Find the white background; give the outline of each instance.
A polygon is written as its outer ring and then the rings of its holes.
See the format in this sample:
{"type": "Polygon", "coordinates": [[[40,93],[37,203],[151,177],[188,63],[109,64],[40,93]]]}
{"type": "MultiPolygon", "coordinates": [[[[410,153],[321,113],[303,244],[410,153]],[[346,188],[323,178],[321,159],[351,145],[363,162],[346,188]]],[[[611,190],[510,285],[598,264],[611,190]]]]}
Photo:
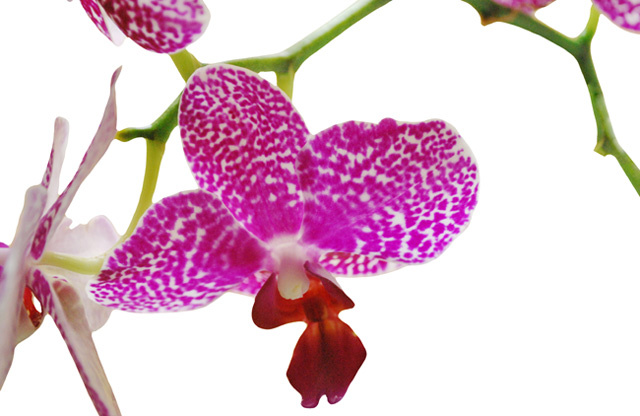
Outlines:
{"type": "MultiPolygon", "coordinates": [[[[474,9],[459,0],[396,0],[359,23],[303,64],[295,82],[294,102],[313,133],[348,119],[376,122],[386,116],[409,122],[441,117],[456,126],[477,156],[481,174],[480,201],[469,227],[438,260],[383,276],[339,281],[357,306],[341,315],[362,338],[369,355],[342,402],[331,406],[323,399],[316,410],[301,409],[298,395],[284,376],[302,323],[267,331],[256,328],[250,319],[251,298],[229,294],[200,311],[146,316],[118,312],[93,336],[124,415],[343,415],[366,414],[437,415],[636,415],[640,413],[640,285],[638,251],[640,224],[640,201],[614,159],[594,154],[595,128],[587,91],[576,64],[568,54],[534,35],[500,23],[483,28],[474,9]]],[[[130,41],[116,48],[95,29],[78,2],[37,0],[6,3],[0,16],[2,47],[0,87],[1,164],[0,241],[11,242],[26,188],[39,182],[47,160],[56,115],[69,119],[71,130],[62,184],[71,178],[98,124],[108,95],[109,76],[117,66],[125,66],[118,84],[119,128],[144,125],[155,119],[179,92],[183,83],[168,57],[146,52],[130,41]]],[[[275,52],[284,49],[349,5],[350,0],[207,0],[213,18],[206,35],[189,49],[203,61],[210,62],[275,52]]],[[[66,347],[52,321],[47,319],[40,330],[17,348],[15,361],[0,397],[0,415],[45,415],[83,416],[95,413],[66,347]]],[[[619,141],[640,162],[639,104],[640,36],[627,33],[603,18],[594,42],[594,55],[619,141]]],[[[144,167],[144,142],[115,143],[78,193],[68,213],[77,223],[105,213],[122,234],[136,205],[144,167]]],[[[157,198],[195,187],[176,133],[170,140],[159,181],[157,198]]],[[[571,35],[579,33],[588,16],[589,1],[561,0],[539,13],[540,18],[571,35]]]]}

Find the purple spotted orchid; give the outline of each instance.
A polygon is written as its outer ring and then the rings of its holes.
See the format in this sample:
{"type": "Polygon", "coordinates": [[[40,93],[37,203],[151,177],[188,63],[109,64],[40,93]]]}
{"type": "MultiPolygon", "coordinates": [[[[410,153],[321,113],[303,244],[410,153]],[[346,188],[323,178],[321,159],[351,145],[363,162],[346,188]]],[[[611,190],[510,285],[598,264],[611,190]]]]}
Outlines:
{"type": "Polygon", "coordinates": [[[145,49],[160,53],[172,53],[183,49],[199,38],[206,28],[210,19],[209,11],[202,0],[80,0],[83,7],[91,19],[100,31],[117,45],[121,44],[126,36],[145,49]]]}
{"type": "Polygon", "coordinates": [[[474,156],[452,126],[441,120],[403,124],[387,118],[379,123],[346,122],[312,136],[286,94],[250,71],[227,65],[212,65],[197,70],[187,84],[180,103],[179,122],[186,158],[201,189],[170,196],[153,205],[140,221],[131,238],[113,251],[96,280],[89,285],[90,295],[102,305],[137,312],[178,311],[203,307],[230,290],[256,295],[252,316],[259,328],[273,328],[289,322],[302,321],[308,325],[296,346],[287,375],[294,388],[301,392],[304,407],[315,407],[324,394],[332,404],[340,400],[366,357],[364,346],[351,328],[338,318],[339,311],[355,306],[332,277],[373,275],[408,265],[426,262],[438,256],[467,225],[476,201],[478,180],[474,156]]]}
{"type": "Polygon", "coordinates": [[[613,23],[622,28],[635,32],[640,32],[640,4],[638,1],[630,0],[593,0],[593,2],[600,12],[609,18],[613,23]]]}
{"type": "Polygon", "coordinates": [[[99,359],[90,333],[103,325],[109,315],[109,309],[96,304],[86,296],[85,288],[87,277],[46,264],[45,257],[50,252],[88,257],[100,255],[115,245],[119,238],[110,222],[104,217],[96,217],[87,224],[70,229],[70,220],[65,217],[65,213],[81,184],[106,151],[116,132],[116,116],[115,85],[120,69],[112,76],[110,94],[101,123],[74,177],[63,192],[58,197],[58,181],[68,135],[68,122],[60,117],[55,122],[54,139],[49,161],[41,184],[29,188],[15,237],[10,247],[0,244],[0,389],[4,383],[11,365],[16,345],[29,336],[38,328],[47,314],[52,317],[67,345],[95,407],[101,416],[120,416],[117,404],[99,359]],[[34,305],[34,297],[40,302],[41,310],[34,305]]]}
{"type": "Polygon", "coordinates": [[[556,0],[493,0],[494,2],[507,7],[527,13],[532,13],[539,9],[544,7],[550,4],[556,0]]]}
{"type": "MultiPolygon", "coordinates": [[[[640,3],[636,0],[592,0],[592,2],[598,10],[618,26],[624,29],[634,32],[640,32],[640,3]]],[[[494,2],[507,7],[527,13],[531,13],[550,4],[556,0],[493,0],[494,2]]]]}

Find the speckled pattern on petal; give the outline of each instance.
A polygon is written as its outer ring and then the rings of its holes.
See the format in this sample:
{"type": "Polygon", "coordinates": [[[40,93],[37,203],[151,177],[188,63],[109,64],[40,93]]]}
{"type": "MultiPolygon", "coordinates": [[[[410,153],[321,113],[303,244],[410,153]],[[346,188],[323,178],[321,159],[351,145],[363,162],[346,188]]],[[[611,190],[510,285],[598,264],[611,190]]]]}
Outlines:
{"type": "Polygon", "coordinates": [[[309,133],[300,116],[284,93],[250,71],[227,65],[212,65],[200,69],[193,74],[186,86],[180,106],[179,121],[184,150],[191,168],[200,186],[204,189],[219,195],[236,219],[244,224],[248,230],[264,241],[268,241],[279,234],[295,234],[299,229],[302,216],[302,205],[299,193],[299,183],[294,168],[297,154],[308,138],[309,133]]]}
{"type": "Polygon", "coordinates": [[[625,29],[636,32],[640,32],[640,2],[633,0],[593,0],[593,2],[597,8],[615,24],[625,29]]]}
{"type": "Polygon", "coordinates": [[[206,28],[210,19],[209,11],[202,0],[99,0],[104,9],[124,34],[145,49],[160,53],[173,53],[185,48],[202,35],[206,28]]]}
{"type": "Polygon", "coordinates": [[[30,276],[29,285],[40,302],[44,312],[50,314],[67,345],[87,390],[99,415],[104,416],[119,416],[120,412],[114,396],[99,359],[86,318],[82,301],[71,284],[65,280],[57,277],[48,278],[35,268],[30,276]]]}
{"type": "Polygon", "coordinates": [[[494,2],[510,8],[522,11],[528,13],[532,13],[539,9],[544,7],[556,0],[493,0],[494,2]]]}
{"type": "Polygon", "coordinates": [[[120,31],[110,17],[106,13],[101,5],[95,0],[79,0],[82,6],[89,17],[98,29],[115,44],[118,45],[122,44],[125,38],[124,34],[120,31]]]}
{"type": "Polygon", "coordinates": [[[41,183],[48,191],[47,208],[51,205],[58,195],[59,179],[61,169],[64,158],[67,143],[69,128],[69,124],[67,120],[61,117],[55,119],[54,130],[54,138],[49,160],[41,183]]]}
{"type": "Polygon", "coordinates": [[[89,285],[89,292],[98,303],[124,310],[142,312],[189,310],[207,305],[225,292],[240,284],[245,278],[265,268],[268,253],[257,240],[238,224],[218,198],[206,191],[196,190],[168,197],[153,205],[142,218],[132,236],[108,258],[98,278],[89,285]]]}
{"type": "Polygon", "coordinates": [[[41,219],[36,235],[33,242],[31,253],[35,259],[39,259],[44,251],[49,233],[57,228],[63,219],[68,208],[79,187],[102,157],[108,148],[116,133],[116,105],[115,84],[122,68],[118,68],[114,73],[111,80],[110,95],[99,127],[74,177],[64,191],[41,219]]]}
{"type": "Polygon", "coordinates": [[[403,267],[403,264],[357,254],[340,252],[329,252],[322,255],[318,261],[329,273],[344,277],[355,276],[369,276],[389,272],[403,267]]]}
{"type": "Polygon", "coordinates": [[[297,164],[305,202],[302,242],[323,250],[353,253],[406,263],[421,263],[438,256],[466,226],[475,205],[478,182],[477,169],[471,152],[453,127],[440,120],[412,124],[386,119],[377,124],[350,122],[336,126],[317,134],[300,153],[297,164]]]}

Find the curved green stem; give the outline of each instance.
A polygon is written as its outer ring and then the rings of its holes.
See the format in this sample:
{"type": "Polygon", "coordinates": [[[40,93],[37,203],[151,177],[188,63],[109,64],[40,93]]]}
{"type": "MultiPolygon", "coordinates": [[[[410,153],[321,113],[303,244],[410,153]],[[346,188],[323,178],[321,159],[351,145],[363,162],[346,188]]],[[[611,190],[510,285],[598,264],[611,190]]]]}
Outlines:
{"type": "Polygon", "coordinates": [[[178,112],[181,93],[163,113],[149,126],[140,128],[128,128],[118,131],[115,138],[121,141],[126,142],[136,138],[142,137],[150,141],[154,141],[166,143],[171,133],[178,123],[178,112]]]}
{"type": "Polygon", "coordinates": [[[120,240],[120,243],[130,237],[142,216],[151,205],[157,182],[159,171],[165,148],[165,142],[149,140],[147,140],[147,151],[146,166],[142,189],[137,207],[127,230],[120,240]]]}
{"type": "Polygon", "coordinates": [[[52,266],[62,268],[74,272],[87,275],[96,275],[99,273],[104,261],[104,257],[82,258],[53,252],[45,252],[38,263],[39,265],[52,266]]]}
{"type": "Polygon", "coordinates": [[[521,28],[538,35],[555,44],[570,53],[577,61],[588,88],[597,127],[597,143],[594,150],[603,156],[612,155],[616,158],[621,167],[638,194],[640,195],[640,170],[620,145],[617,140],[612,126],[602,90],[594,65],[591,52],[591,43],[596,31],[600,15],[596,8],[592,7],[589,19],[583,32],[577,38],[571,38],[547,26],[532,15],[507,8],[499,5],[490,0],[462,0],[475,8],[480,15],[483,24],[488,24],[496,22],[504,22],[521,28]]]}
{"type": "Polygon", "coordinates": [[[228,61],[227,63],[249,69],[255,72],[274,71],[277,75],[295,73],[307,59],[350,27],[374,11],[390,2],[392,0],[358,0],[353,4],[328,22],[285,50],[274,54],[228,61]]]}
{"type": "Polygon", "coordinates": [[[192,74],[196,70],[202,65],[192,54],[185,49],[180,51],[169,55],[180,74],[186,83],[192,74]]]}
{"type": "MultiPolygon", "coordinates": [[[[271,71],[275,72],[279,80],[279,86],[291,97],[293,90],[293,82],[296,72],[305,60],[357,22],[375,10],[390,2],[392,0],[358,0],[351,6],[324,25],[282,52],[269,55],[226,61],[226,63],[246,68],[255,72],[264,72],[271,71]]],[[[149,140],[166,142],[171,132],[177,125],[177,118],[180,96],[174,101],[157,120],[148,127],[138,128],[129,128],[119,131],[115,138],[122,141],[128,141],[138,137],[143,137],[149,140]]],[[[193,72],[202,65],[192,54],[184,50],[171,55],[172,60],[183,78],[187,80],[193,72]]]]}

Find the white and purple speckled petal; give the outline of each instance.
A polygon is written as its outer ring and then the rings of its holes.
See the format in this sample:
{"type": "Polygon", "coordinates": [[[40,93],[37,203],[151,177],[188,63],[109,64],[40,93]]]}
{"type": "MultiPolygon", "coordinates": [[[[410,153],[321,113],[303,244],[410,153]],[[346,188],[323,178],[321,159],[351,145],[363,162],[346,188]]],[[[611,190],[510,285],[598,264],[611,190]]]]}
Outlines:
{"type": "Polygon", "coordinates": [[[271,276],[272,272],[267,270],[263,270],[256,273],[245,278],[240,284],[233,288],[234,292],[251,296],[255,296],[270,276],[271,276]]]}
{"type": "Polygon", "coordinates": [[[397,262],[387,261],[377,258],[357,254],[340,252],[329,252],[323,254],[317,262],[332,274],[344,277],[352,277],[370,276],[385,273],[396,270],[404,266],[397,262]]]}
{"type": "Polygon", "coordinates": [[[103,305],[133,312],[148,312],[189,310],[207,305],[227,291],[237,286],[247,277],[265,268],[270,256],[259,240],[247,232],[230,214],[219,199],[207,191],[197,190],[166,197],[152,206],[141,219],[132,236],[116,249],[107,260],[99,276],[90,283],[88,289],[94,300],[103,305]]]}
{"type": "Polygon", "coordinates": [[[599,9],[601,13],[608,17],[613,23],[622,28],[635,32],[640,32],[640,2],[633,0],[593,0],[594,5],[599,9]]]}
{"type": "Polygon", "coordinates": [[[236,219],[261,240],[267,241],[281,234],[296,234],[300,228],[303,206],[301,201],[299,183],[294,167],[297,154],[310,136],[302,119],[284,93],[251,71],[227,65],[212,65],[198,69],[187,83],[180,105],[179,121],[185,154],[197,181],[202,188],[219,195],[236,219]]]}
{"type": "Polygon", "coordinates": [[[66,149],[69,130],[69,124],[67,120],[61,117],[55,119],[54,128],[54,138],[49,160],[41,183],[48,190],[47,209],[52,205],[58,196],[60,172],[66,149]]]}
{"type": "Polygon", "coordinates": [[[29,285],[41,303],[44,312],[48,313],[53,319],[67,345],[81,377],[97,411],[100,416],[120,416],[120,412],[113,393],[98,356],[87,320],[82,302],[75,288],[68,282],[62,278],[46,276],[35,268],[30,277],[29,285]]]}
{"type": "Polygon", "coordinates": [[[89,17],[99,30],[116,45],[121,45],[125,38],[125,36],[106,13],[102,6],[95,0],[80,0],[82,6],[89,17]]]}
{"type": "Polygon", "coordinates": [[[124,34],[145,49],[160,53],[173,53],[185,48],[199,38],[204,32],[210,20],[210,13],[202,0],[99,0],[102,7],[124,34]]]}
{"type": "Polygon", "coordinates": [[[537,10],[541,8],[545,7],[550,4],[556,0],[493,0],[494,2],[507,7],[527,13],[532,14],[537,10]]]}
{"type": "Polygon", "coordinates": [[[80,186],[104,154],[108,148],[116,134],[116,124],[117,120],[116,113],[116,105],[115,84],[122,68],[118,68],[114,73],[111,80],[110,95],[99,127],[74,177],[63,192],[43,217],[40,222],[33,244],[31,254],[35,259],[39,259],[44,251],[51,230],[56,230],[65,216],[66,211],[80,186]]]}
{"type": "Polygon", "coordinates": [[[17,328],[26,280],[25,275],[27,271],[26,262],[39,219],[45,207],[47,194],[47,190],[41,184],[28,189],[25,196],[25,202],[15,237],[3,266],[0,276],[0,390],[5,380],[12,362],[15,347],[17,340],[17,328]]]}
{"type": "Polygon", "coordinates": [[[452,126],[441,120],[435,120],[419,123],[401,123],[386,118],[378,124],[350,122],[335,126],[317,134],[300,153],[297,164],[305,202],[302,242],[322,250],[358,254],[403,263],[422,263],[438,256],[467,225],[476,202],[478,182],[477,169],[472,153],[452,126]]]}

